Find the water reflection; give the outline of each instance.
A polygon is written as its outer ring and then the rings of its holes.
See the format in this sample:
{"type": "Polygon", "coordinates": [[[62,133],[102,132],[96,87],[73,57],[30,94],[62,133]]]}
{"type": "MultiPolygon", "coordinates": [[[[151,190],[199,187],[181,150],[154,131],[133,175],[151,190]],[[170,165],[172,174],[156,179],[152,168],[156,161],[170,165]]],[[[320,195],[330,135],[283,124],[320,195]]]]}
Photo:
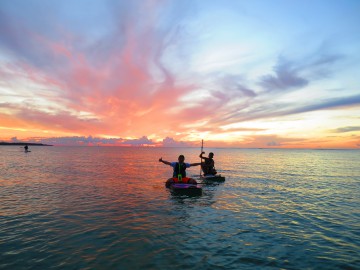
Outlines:
{"type": "MultiPolygon", "coordinates": [[[[32,152],[25,155],[17,149],[9,147],[1,158],[0,195],[0,268],[14,269],[19,268],[113,268],[200,269],[226,268],[233,269],[273,267],[299,269],[325,265],[331,268],[355,268],[357,263],[354,255],[359,253],[359,216],[357,211],[359,190],[360,162],[357,152],[320,153],[312,151],[304,151],[209,149],[215,153],[217,170],[226,177],[226,182],[214,185],[203,185],[203,195],[199,197],[174,197],[164,186],[164,182],[172,173],[171,168],[158,163],[159,155],[171,161],[179,156],[179,149],[167,149],[83,147],[73,148],[62,147],[32,148],[32,152]]],[[[199,153],[198,149],[180,149],[188,161],[195,162],[199,153]]],[[[187,169],[190,176],[198,177],[198,167],[187,169]]]]}

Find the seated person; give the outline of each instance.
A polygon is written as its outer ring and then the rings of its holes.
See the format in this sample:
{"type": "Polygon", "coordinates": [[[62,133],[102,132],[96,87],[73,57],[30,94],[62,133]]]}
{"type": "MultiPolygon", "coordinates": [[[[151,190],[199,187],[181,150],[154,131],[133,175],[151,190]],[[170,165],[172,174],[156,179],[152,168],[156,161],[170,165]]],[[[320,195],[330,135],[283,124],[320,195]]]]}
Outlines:
{"type": "Polygon", "coordinates": [[[161,162],[172,167],[173,167],[173,177],[167,180],[166,185],[166,187],[171,187],[169,186],[173,183],[180,183],[197,184],[196,180],[195,179],[186,177],[186,168],[188,168],[192,166],[197,166],[202,164],[200,163],[192,163],[192,164],[184,162],[185,158],[183,154],[178,157],[178,162],[170,162],[166,161],[161,158],[160,157],[159,162],[161,162]]]}
{"type": "Polygon", "coordinates": [[[201,163],[201,166],[205,176],[208,175],[216,175],[217,173],[217,171],[215,169],[215,164],[213,159],[214,155],[211,151],[208,156],[209,157],[203,157],[203,154],[205,154],[205,152],[202,152],[199,157],[205,161],[201,163]]]}

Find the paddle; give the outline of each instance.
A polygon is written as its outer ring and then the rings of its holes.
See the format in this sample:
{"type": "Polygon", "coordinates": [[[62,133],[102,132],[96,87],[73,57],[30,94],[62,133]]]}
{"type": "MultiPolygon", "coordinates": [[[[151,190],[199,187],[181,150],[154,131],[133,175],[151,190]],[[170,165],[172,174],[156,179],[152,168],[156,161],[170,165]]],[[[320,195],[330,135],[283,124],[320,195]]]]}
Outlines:
{"type": "MultiPolygon", "coordinates": [[[[202,158],[200,158],[201,160],[200,172],[199,173],[200,177],[201,177],[202,163],[202,158]]],[[[203,151],[203,138],[202,140],[201,149],[201,154],[203,151]]]]}

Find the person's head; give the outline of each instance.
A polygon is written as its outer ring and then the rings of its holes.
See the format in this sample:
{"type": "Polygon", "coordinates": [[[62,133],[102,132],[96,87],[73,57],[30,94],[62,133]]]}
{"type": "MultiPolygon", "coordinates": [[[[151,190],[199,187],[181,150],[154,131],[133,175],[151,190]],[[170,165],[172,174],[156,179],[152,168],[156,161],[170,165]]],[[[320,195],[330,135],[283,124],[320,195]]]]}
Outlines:
{"type": "Polygon", "coordinates": [[[213,158],[214,156],[214,155],[211,151],[209,154],[209,158],[213,158]]]}
{"type": "Polygon", "coordinates": [[[184,155],[179,155],[178,159],[179,163],[183,163],[185,159],[184,155]]]}

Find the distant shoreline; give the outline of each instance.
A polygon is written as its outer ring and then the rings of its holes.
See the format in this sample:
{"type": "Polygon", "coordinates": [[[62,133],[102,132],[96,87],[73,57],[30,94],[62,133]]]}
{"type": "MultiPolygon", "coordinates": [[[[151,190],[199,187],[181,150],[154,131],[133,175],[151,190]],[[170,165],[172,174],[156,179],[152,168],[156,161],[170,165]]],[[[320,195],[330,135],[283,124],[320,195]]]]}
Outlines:
{"type": "MultiPolygon", "coordinates": [[[[232,147],[207,147],[210,149],[228,149],[251,150],[316,150],[314,151],[321,150],[327,151],[348,150],[356,150],[360,151],[360,148],[281,148],[275,147],[269,148],[251,147],[247,148],[237,147],[230,148],[232,147]]],[[[131,148],[156,148],[160,149],[173,148],[181,149],[182,148],[197,148],[199,147],[189,146],[183,147],[182,145],[181,147],[175,146],[146,146],[134,145],[130,146],[120,145],[68,145],[56,144],[55,146],[63,147],[108,147],[131,148]]],[[[0,146],[26,146],[24,145],[32,146],[54,146],[49,144],[36,143],[16,142],[17,143],[11,142],[0,142],[0,146]]]]}
{"type": "Polygon", "coordinates": [[[26,146],[24,145],[33,146],[54,146],[52,145],[45,144],[39,143],[34,143],[18,142],[10,142],[12,143],[6,142],[0,142],[0,145],[7,146],[26,146]]]}

